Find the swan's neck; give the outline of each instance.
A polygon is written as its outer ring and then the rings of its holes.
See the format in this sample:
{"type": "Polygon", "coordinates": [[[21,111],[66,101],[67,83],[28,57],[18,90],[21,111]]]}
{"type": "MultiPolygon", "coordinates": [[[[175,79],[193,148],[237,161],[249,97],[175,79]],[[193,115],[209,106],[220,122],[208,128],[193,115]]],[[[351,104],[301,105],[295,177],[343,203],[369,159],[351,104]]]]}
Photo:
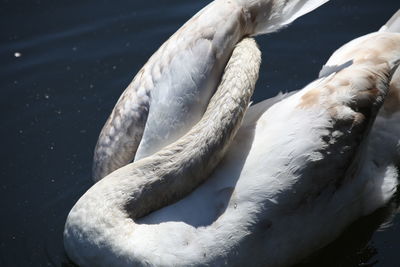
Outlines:
{"type": "Polygon", "coordinates": [[[95,263],[89,259],[94,256],[96,262],[103,257],[99,254],[108,251],[114,251],[114,256],[118,257],[118,252],[128,256],[132,249],[122,245],[132,235],[136,228],[135,220],[151,212],[176,201],[180,199],[192,191],[207,178],[223,156],[240,125],[254,89],[261,60],[260,53],[254,40],[250,39],[245,39],[237,45],[228,63],[220,84],[203,117],[185,136],[152,156],[121,168],[100,181],[85,193],[72,209],[68,217],[65,229],[64,238],[65,247],[70,257],[79,264],[90,264],[95,263]]]}
{"type": "Polygon", "coordinates": [[[187,134],[176,142],[168,146],[152,156],[120,169],[102,181],[99,186],[105,188],[107,195],[113,198],[118,206],[123,206],[132,219],[141,217],[155,210],[172,203],[180,199],[192,191],[207,178],[223,156],[229,144],[239,127],[250,100],[258,75],[260,60],[260,53],[254,41],[247,38],[236,47],[226,68],[222,80],[203,117],[187,134]]]}
{"type": "Polygon", "coordinates": [[[141,187],[137,195],[131,197],[125,204],[131,217],[137,218],[171,203],[183,197],[192,191],[207,178],[223,156],[228,146],[238,129],[249,103],[258,75],[260,60],[260,53],[252,39],[246,39],[235,49],[227,66],[220,85],[210,103],[203,117],[187,135],[154,155],[128,167],[139,176],[142,183],[135,183],[135,188],[141,187]]]}

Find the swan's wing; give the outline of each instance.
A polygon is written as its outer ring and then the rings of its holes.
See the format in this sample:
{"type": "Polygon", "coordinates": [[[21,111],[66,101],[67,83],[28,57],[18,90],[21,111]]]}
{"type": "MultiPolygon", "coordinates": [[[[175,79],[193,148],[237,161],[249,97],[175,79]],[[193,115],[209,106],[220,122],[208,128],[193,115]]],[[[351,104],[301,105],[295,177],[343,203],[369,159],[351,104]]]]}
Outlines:
{"type": "MultiPolygon", "coordinates": [[[[392,78],[390,85],[390,89],[383,106],[378,114],[376,121],[371,132],[371,138],[369,150],[374,162],[379,163],[380,166],[400,166],[400,105],[400,69],[397,69],[392,78]]],[[[380,32],[397,33],[397,43],[400,43],[399,33],[400,35],[400,10],[398,10],[380,30],[380,32]]],[[[390,186],[386,186],[383,195],[386,195],[385,200],[389,194],[393,194],[393,187],[390,186]]]]}
{"type": "Polygon", "coordinates": [[[201,117],[211,96],[215,90],[227,61],[235,45],[243,36],[259,34],[269,25],[274,28],[268,28],[268,32],[281,28],[294,20],[298,17],[308,13],[328,0],[293,0],[287,1],[277,0],[235,1],[218,0],[211,3],[192,18],[167,41],[161,47],[148,61],[122,95],[102,130],[94,152],[93,175],[95,180],[99,180],[109,173],[133,160],[137,160],[155,152],[162,147],[174,141],[188,131],[201,117]]]}
{"type": "Polygon", "coordinates": [[[368,161],[365,165],[364,170],[365,176],[371,175],[369,182],[368,189],[371,192],[365,198],[364,209],[364,213],[367,214],[379,207],[387,203],[395,193],[399,184],[400,150],[400,69],[397,69],[391,80],[389,92],[382,107],[379,112],[377,117],[372,127],[368,144],[368,161]]]}
{"type": "MultiPolygon", "coordinates": [[[[398,69],[393,76],[390,86],[390,90],[371,130],[368,152],[371,157],[371,163],[379,170],[380,176],[375,176],[373,182],[372,189],[377,197],[372,199],[380,200],[377,204],[386,204],[398,190],[400,182],[400,175],[399,171],[400,165],[400,69],[398,69]]],[[[380,226],[380,230],[390,226],[395,217],[400,211],[400,206],[395,210],[391,211],[390,217],[385,220],[385,223],[380,226]]],[[[376,208],[376,203],[371,203],[371,198],[367,198],[365,205],[366,209],[365,214],[376,208]]]]}
{"type": "MultiPolygon", "coordinates": [[[[316,193],[327,185],[341,184],[343,177],[350,176],[353,168],[357,169],[357,161],[368,133],[387,92],[391,73],[395,66],[389,62],[382,62],[377,65],[375,59],[360,63],[356,63],[330,76],[317,81],[306,88],[294,97],[299,113],[305,112],[313,122],[314,126],[309,129],[309,135],[314,136],[315,144],[320,144],[318,149],[308,153],[309,159],[304,162],[297,162],[301,169],[302,176],[313,181],[316,193]]],[[[303,142],[311,138],[305,136],[303,142]]],[[[306,194],[313,194],[312,190],[306,194]]],[[[295,124],[290,126],[296,128],[295,124]]]]}
{"type": "MultiPolygon", "coordinates": [[[[362,182],[369,180],[365,189],[368,193],[359,194],[364,198],[364,203],[363,214],[367,214],[386,203],[394,193],[397,185],[398,184],[396,166],[399,162],[399,153],[398,144],[400,140],[400,113],[397,113],[400,109],[399,92],[400,84],[400,74],[398,69],[393,76],[390,85],[390,89],[383,105],[377,116],[372,128],[367,146],[367,152],[365,157],[361,157],[356,161],[362,165],[360,177],[365,177],[358,179],[362,182]]],[[[400,37],[399,30],[396,26],[400,18],[398,11],[380,31],[360,37],[346,44],[337,50],[330,58],[321,71],[321,73],[333,66],[339,66],[351,60],[355,64],[363,64],[368,61],[372,62],[376,65],[383,64],[396,65],[396,61],[400,60],[400,37]]]]}

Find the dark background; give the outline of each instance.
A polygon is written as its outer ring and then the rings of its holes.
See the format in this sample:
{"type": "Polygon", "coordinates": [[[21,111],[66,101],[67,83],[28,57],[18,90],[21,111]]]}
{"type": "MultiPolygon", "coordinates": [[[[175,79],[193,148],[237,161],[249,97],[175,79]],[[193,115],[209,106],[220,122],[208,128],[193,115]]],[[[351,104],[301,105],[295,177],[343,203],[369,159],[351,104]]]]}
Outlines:
{"type": "MultiPolygon", "coordinates": [[[[0,13],[1,24],[0,45],[0,123],[1,127],[0,168],[0,266],[59,266],[67,262],[62,245],[62,232],[67,213],[80,196],[91,186],[91,168],[92,152],[100,130],[119,96],[139,69],[159,46],[188,19],[209,2],[202,0],[148,0],[144,1],[112,0],[84,0],[78,1],[56,0],[1,0],[0,13]]],[[[400,6],[398,0],[337,0],[300,19],[281,32],[257,38],[263,53],[263,62],[260,77],[254,98],[255,102],[272,96],[281,91],[289,91],[300,88],[317,77],[319,69],[333,51],[346,42],[354,38],[379,29],[400,6]]],[[[370,266],[397,266],[400,259],[400,218],[395,217],[393,222],[384,224],[379,231],[374,231],[393,213],[392,209],[398,206],[395,200],[389,208],[383,209],[353,225],[341,239],[306,262],[303,266],[370,266]]]]}

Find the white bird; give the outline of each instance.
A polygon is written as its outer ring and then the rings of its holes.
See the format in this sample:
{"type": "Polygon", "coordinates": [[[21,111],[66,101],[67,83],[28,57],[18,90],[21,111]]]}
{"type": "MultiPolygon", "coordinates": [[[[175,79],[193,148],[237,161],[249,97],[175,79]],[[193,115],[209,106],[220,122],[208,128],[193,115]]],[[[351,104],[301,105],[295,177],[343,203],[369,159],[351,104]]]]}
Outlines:
{"type": "Polygon", "coordinates": [[[121,96],[101,132],[94,152],[93,179],[97,181],[113,171],[131,162],[134,157],[136,160],[152,154],[168,144],[176,140],[188,131],[193,125],[199,121],[204,112],[211,97],[220,81],[222,73],[235,45],[245,36],[254,35],[276,31],[329,0],[216,0],[211,3],[192,18],[161,46],[138,73],[132,82],[121,96]]]}
{"type": "Polygon", "coordinates": [[[385,97],[390,79],[400,57],[400,35],[384,32],[363,41],[361,47],[385,47],[382,53],[348,53],[349,57],[344,56],[353,46],[339,50],[328,63],[340,63],[340,68],[324,67],[321,78],[297,93],[289,96],[279,96],[250,108],[237,135],[232,139],[246,107],[257,76],[259,55],[252,40],[244,40],[234,51],[218,89],[201,121],[186,135],[152,156],[117,170],[95,185],[80,199],[69,214],[65,231],[65,245],[68,255],[80,265],[124,266],[139,265],[174,265],[284,266],[294,263],[332,240],[352,221],[386,203],[397,187],[397,171],[394,165],[399,158],[396,147],[399,141],[400,129],[397,125],[400,109],[398,96],[400,79],[397,71],[391,85],[390,94],[375,124],[383,121],[382,126],[368,134],[379,107],[385,97]],[[375,140],[389,133],[386,151],[375,140]],[[163,207],[187,194],[205,179],[204,183],[188,196],[171,205],[163,207]],[[210,173],[227,148],[228,150],[215,172],[208,178],[210,173]]]}

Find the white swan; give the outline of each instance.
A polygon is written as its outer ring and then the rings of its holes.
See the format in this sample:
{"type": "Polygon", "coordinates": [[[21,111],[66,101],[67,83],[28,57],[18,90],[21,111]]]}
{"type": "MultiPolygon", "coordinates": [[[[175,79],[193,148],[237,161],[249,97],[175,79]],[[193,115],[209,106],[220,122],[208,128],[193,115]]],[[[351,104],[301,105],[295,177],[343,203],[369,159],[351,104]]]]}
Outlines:
{"type": "MultiPolygon", "coordinates": [[[[330,241],[351,221],[385,203],[394,191],[397,174],[393,164],[394,156],[398,156],[395,146],[388,146],[387,154],[363,154],[363,149],[373,148],[374,130],[371,134],[372,146],[365,137],[386,91],[395,60],[400,58],[400,38],[398,34],[387,34],[379,43],[374,35],[375,45],[385,45],[390,38],[393,45],[383,53],[368,57],[354,56],[352,65],[318,80],[299,92],[268,108],[271,103],[265,102],[252,108],[222,163],[208,181],[186,198],[138,220],[140,216],[175,198],[181,189],[185,192],[193,180],[200,179],[199,166],[203,166],[206,174],[213,167],[214,159],[208,156],[220,157],[229,138],[221,134],[210,134],[210,127],[221,133],[227,131],[229,137],[236,126],[225,116],[234,117],[233,123],[240,121],[240,115],[248,102],[249,92],[256,76],[254,63],[240,57],[250,54],[257,58],[257,53],[251,41],[244,41],[236,50],[220,87],[202,121],[183,138],[155,155],[120,169],[99,182],[82,197],[70,213],[66,226],[65,241],[67,252],[77,263],[85,265],[189,265],[207,264],[240,266],[244,264],[273,266],[291,264],[330,241]],[[228,91],[225,84],[235,80],[234,72],[241,70],[238,77],[249,77],[228,91]],[[229,101],[225,105],[224,116],[218,111],[221,104],[233,99],[241,103],[241,107],[229,101]],[[209,148],[223,148],[215,155],[209,148]]],[[[382,112],[384,119],[398,119],[397,96],[392,88],[390,97],[382,112]]],[[[386,132],[396,133],[388,143],[398,144],[399,129],[389,124],[375,132],[377,137],[386,132]]],[[[391,84],[396,91],[397,79],[391,84]]]]}
{"type": "Polygon", "coordinates": [[[236,43],[245,36],[254,35],[275,31],[328,1],[328,0],[217,0],[212,2],[187,22],[168,41],[164,43],[139,72],[120,98],[101,133],[94,153],[93,177],[97,181],[113,171],[131,162],[133,158],[139,159],[154,153],[162,147],[176,140],[190,129],[201,117],[221,78],[222,72],[229,58],[236,43]]]}

